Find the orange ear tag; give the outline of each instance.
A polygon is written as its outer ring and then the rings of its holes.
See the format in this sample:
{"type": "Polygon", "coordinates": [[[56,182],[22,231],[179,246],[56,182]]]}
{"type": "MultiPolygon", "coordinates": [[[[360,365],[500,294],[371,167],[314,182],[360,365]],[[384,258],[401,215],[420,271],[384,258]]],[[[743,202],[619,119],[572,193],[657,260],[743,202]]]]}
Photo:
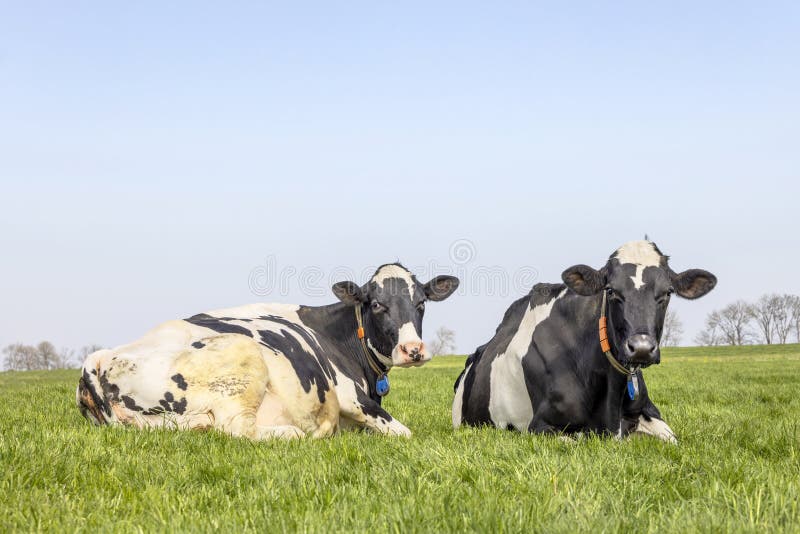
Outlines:
{"type": "Polygon", "coordinates": [[[363,327],[358,327],[357,334],[359,339],[363,339],[365,335],[363,327]]]}

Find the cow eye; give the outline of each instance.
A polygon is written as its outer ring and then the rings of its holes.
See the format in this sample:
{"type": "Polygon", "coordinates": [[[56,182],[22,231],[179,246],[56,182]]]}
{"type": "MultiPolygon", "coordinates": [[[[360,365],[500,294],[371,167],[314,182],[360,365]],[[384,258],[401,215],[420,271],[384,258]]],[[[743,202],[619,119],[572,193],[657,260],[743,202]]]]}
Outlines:
{"type": "Polygon", "coordinates": [[[619,302],[624,301],[624,299],[621,294],[614,290],[613,288],[607,287],[606,289],[608,297],[608,298],[619,302]]]}
{"type": "Polygon", "coordinates": [[[371,307],[374,313],[375,312],[379,312],[385,309],[385,307],[376,300],[371,301],[371,307]]]}

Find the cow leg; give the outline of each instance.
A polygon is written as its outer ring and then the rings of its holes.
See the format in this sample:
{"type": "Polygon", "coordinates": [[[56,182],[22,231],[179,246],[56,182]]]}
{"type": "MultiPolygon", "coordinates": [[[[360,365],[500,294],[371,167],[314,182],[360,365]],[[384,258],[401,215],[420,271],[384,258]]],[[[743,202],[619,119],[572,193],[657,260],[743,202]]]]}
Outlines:
{"type": "Polygon", "coordinates": [[[649,435],[670,443],[677,444],[677,439],[675,433],[663,420],[659,410],[650,399],[643,375],[639,370],[640,396],[635,402],[626,397],[623,406],[623,418],[621,426],[621,433],[623,437],[636,433],[649,435]]]}
{"type": "Polygon", "coordinates": [[[677,444],[677,439],[674,432],[663,420],[658,409],[648,398],[640,412],[632,416],[626,413],[621,427],[623,435],[629,435],[635,433],[649,435],[670,443],[677,444]]]}
{"type": "Polygon", "coordinates": [[[262,427],[256,427],[255,435],[255,439],[261,439],[261,440],[277,438],[286,439],[292,439],[304,437],[306,434],[298,427],[290,425],[282,425],[284,426],[262,427]]]}
{"type": "MultiPolygon", "coordinates": [[[[295,424],[295,419],[287,408],[287,404],[276,394],[268,391],[265,395],[258,409],[256,417],[257,439],[305,437],[307,433],[295,424]]],[[[308,426],[310,436],[315,438],[328,437],[335,432],[338,422],[338,412],[329,415],[327,403],[335,403],[335,397],[327,399],[326,403],[318,406],[317,413],[306,415],[304,423],[308,426]]]]}
{"type": "Polygon", "coordinates": [[[562,431],[554,426],[548,423],[540,415],[536,415],[531,422],[527,430],[531,433],[546,435],[563,435],[562,431]]]}
{"type": "Polygon", "coordinates": [[[385,435],[411,437],[411,431],[404,425],[395,419],[378,404],[370,399],[359,402],[341,414],[357,426],[375,432],[385,435]]]}
{"type": "Polygon", "coordinates": [[[255,410],[250,409],[231,403],[226,406],[218,405],[213,409],[214,427],[233,436],[259,440],[265,440],[278,438],[283,439],[291,439],[303,437],[307,434],[299,428],[290,424],[266,426],[258,424],[255,410]]]}
{"type": "Polygon", "coordinates": [[[644,414],[639,417],[636,427],[632,432],[650,435],[669,443],[676,444],[678,443],[675,433],[672,430],[662,419],[656,418],[649,418],[644,414]]]}

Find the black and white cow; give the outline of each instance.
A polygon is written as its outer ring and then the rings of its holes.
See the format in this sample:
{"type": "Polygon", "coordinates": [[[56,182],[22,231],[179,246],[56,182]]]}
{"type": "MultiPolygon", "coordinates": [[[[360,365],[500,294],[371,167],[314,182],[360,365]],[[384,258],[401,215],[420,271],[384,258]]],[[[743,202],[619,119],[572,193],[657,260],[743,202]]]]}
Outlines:
{"type": "Polygon", "coordinates": [[[717,278],[709,272],[693,269],[677,274],[668,266],[668,260],[651,241],[635,241],[620,247],[599,271],[585,265],[573,266],[562,273],[563,284],[537,284],[529,294],[511,305],[492,339],[469,357],[456,383],[452,415],[453,425],[487,425],[530,432],[576,434],[584,431],[624,437],[635,431],[653,435],[673,443],[676,437],[649,398],[642,374],[637,368],[660,363],[659,343],[670,295],[674,293],[689,300],[699,298],[715,288],[717,278]],[[600,331],[601,307],[606,305],[609,352],[601,350],[600,331]],[[639,385],[638,396],[632,386],[629,395],[627,370],[633,370],[639,385]]]}
{"type": "Polygon", "coordinates": [[[444,300],[458,287],[458,278],[440,275],[424,285],[398,263],[381,266],[363,288],[350,281],[335,284],[332,291],[342,302],[320,307],[277,304],[255,304],[209,312],[162,324],[134,343],[90,354],[84,363],[76,395],[81,413],[97,424],[125,424],[139,427],[214,428],[234,435],[257,439],[277,437],[329,436],[341,428],[362,427],[384,434],[410,436],[410,431],[381,407],[379,378],[392,367],[420,366],[431,359],[420,336],[425,302],[444,300]]]}

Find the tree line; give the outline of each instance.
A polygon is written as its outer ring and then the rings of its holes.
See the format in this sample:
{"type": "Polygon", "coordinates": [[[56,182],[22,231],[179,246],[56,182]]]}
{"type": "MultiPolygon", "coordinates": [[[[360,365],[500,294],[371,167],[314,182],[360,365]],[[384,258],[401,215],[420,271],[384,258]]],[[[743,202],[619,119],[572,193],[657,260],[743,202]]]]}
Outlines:
{"type": "Polygon", "coordinates": [[[710,346],[717,345],[782,344],[793,341],[800,342],[800,296],[786,294],[766,294],[754,302],[738,300],[708,314],[704,324],[704,329],[696,336],[695,341],[698,345],[710,346]]]}
{"type": "Polygon", "coordinates": [[[88,354],[104,348],[98,345],[87,345],[77,351],[70,349],[57,349],[50,341],[43,341],[35,345],[28,345],[17,343],[6,346],[3,350],[2,368],[6,370],[22,371],[39,370],[70,369],[79,367],[88,354]]]}

